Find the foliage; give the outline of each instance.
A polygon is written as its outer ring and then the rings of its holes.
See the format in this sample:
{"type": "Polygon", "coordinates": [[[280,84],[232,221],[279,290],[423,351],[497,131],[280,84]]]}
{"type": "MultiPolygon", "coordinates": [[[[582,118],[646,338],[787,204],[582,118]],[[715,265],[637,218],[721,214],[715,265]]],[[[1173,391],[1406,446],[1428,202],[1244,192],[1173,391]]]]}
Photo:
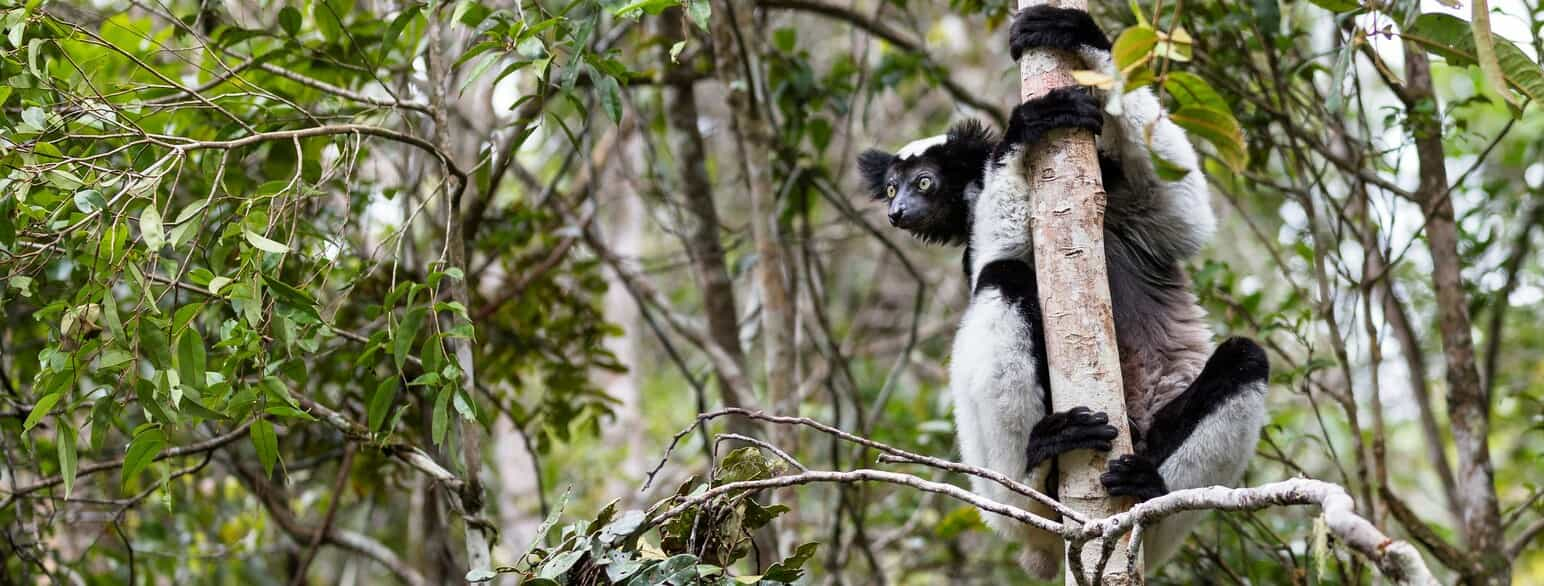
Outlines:
{"type": "MultiPolygon", "coordinates": [[[[687,435],[658,475],[669,494],[633,490],[694,414],[719,404],[728,385],[700,328],[716,306],[704,298],[710,261],[690,241],[698,214],[686,192],[694,168],[706,177],[723,271],[736,297],[726,305],[755,408],[812,418],[898,448],[949,458],[955,449],[943,379],[954,325],[967,294],[956,251],[917,246],[886,226],[855,188],[854,153],[935,133],[963,115],[1000,119],[1018,88],[1001,38],[1017,1],[997,0],[815,2],[672,0],[99,3],[33,0],[0,5],[0,530],[1,582],[286,583],[293,580],[428,583],[490,579],[533,584],[810,582],[1023,583],[1014,546],[990,533],[973,507],[897,486],[812,485],[707,499],[664,519],[655,516],[724,483],[791,474],[767,449],[718,450],[720,437],[687,435]],[[795,389],[766,389],[761,298],[744,162],[770,169],[776,228],[795,298],[795,389]],[[770,126],[766,161],[739,161],[745,131],[723,103],[742,90],[770,126]],[[749,86],[728,86],[712,60],[718,31],[739,15],[753,25],[728,36],[749,54],[749,86]],[[466,564],[466,534],[497,528],[492,574],[466,564]],[[671,122],[683,91],[696,99],[689,125],[671,122]],[[775,530],[789,549],[758,551],[775,530]],[[695,131],[700,161],[683,149],[695,131]]],[[[1436,462],[1453,456],[1430,238],[1416,184],[1415,139],[1441,133],[1467,303],[1487,392],[1497,500],[1513,541],[1541,517],[1536,416],[1544,399],[1544,270],[1536,261],[1544,217],[1544,10],[1499,4],[1491,40],[1498,85],[1471,22],[1407,2],[1214,0],[1096,4],[1095,16],[1115,38],[1116,74],[1080,73],[1087,86],[1153,89],[1202,149],[1219,219],[1218,240],[1188,272],[1219,333],[1256,336],[1272,351],[1271,418],[1247,482],[1307,475],[1343,484],[1393,534],[1464,543],[1436,462]],[[1432,54],[1435,96],[1404,102],[1401,42],[1432,54]],[[1392,514],[1386,491],[1412,510],[1420,525],[1392,514]]],[[[1366,583],[1368,571],[1298,511],[1212,516],[1153,583],[1366,583]]],[[[832,470],[888,466],[872,452],[811,434],[768,431],[789,459],[832,470]]],[[[1518,549],[1516,582],[1544,572],[1544,555],[1536,545],[1518,549]]],[[[1154,156],[1166,178],[1184,172],[1154,156]]]]}

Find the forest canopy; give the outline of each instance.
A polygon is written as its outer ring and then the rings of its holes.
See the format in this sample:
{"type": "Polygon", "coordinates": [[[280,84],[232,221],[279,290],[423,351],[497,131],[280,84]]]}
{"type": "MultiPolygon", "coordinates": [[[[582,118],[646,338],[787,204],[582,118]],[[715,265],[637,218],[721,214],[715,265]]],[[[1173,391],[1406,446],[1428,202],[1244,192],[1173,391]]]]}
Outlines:
{"type": "MultiPolygon", "coordinates": [[[[283,0],[0,0],[0,584],[815,584],[1036,584],[1019,565],[1020,546],[986,526],[988,514],[1018,515],[970,489],[987,471],[960,463],[949,393],[952,341],[971,296],[957,247],[929,245],[893,227],[857,167],[865,148],[893,151],[972,117],[1003,131],[1022,92],[1007,33],[1019,3],[1009,0],[283,0]]],[[[1238,335],[1259,341],[1270,361],[1265,424],[1239,489],[1148,501],[1153,515],[1207,509],[1174,558],[1146,572],[1151,584],[1401,584],[1415,564],[1445,585],[1544,581],[1544,262],[1544,5],[1537,1],[1135,0],[1092,3],[1088,11],[1113,42],[1113,72],[1076,71],[1075,81],[1102,92],[1152,91],[1202,156],[1192,172],[1154,151],[1146,162],[1166,181],[1202,175],[1218,220],[1213,241],[1181,266],[1216,342],[1238,335]]],[[[1071,541],[1125,535],[1157,518],[1061,516],[1042,517],[1071,541]]]]}

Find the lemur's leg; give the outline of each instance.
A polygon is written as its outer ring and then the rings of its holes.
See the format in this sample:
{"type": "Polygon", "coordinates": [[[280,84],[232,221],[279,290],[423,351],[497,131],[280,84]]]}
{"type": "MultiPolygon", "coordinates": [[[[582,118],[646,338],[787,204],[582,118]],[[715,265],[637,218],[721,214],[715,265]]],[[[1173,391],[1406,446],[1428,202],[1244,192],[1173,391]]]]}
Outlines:
{"type": "MultiPolygon", "coordinates": [[[[1215,221],[1198,156],[1182,129],[1170,120],[1150,88],[1140,88],[1122,95],[1120,113],[1107,118],[1100,141],[1101,160],[1109,196],[1106,225],[1142,239],[1143,246],[1167,262],[1190,256],[1213,236],[1215,221]],[[1149,153],[1157,155],[1190,173],[1173,182],[1159,177],[1149,153]]],[[[1019,12],[1010,30],[1010,51],[1016,56],[1031,48],[1052,48],[1074,53],[1092,70],[1114,73],[1109,40],[1085,11],[1039,6],[1019,12]]]]}
{"type": "MultiPolygon", "coordinates": [[[[1269,368],[1265,353],[1256,342],[1243,338],[1230,338],[1217,348],[1197,378],[1185,392],[1159,410],[1136,453],[1113,459],[1101,479],[1110,494],[1146,500],[1174,490],[1219,485],[1231,486],[1240,480],[1255,447],[1266,415],[1264,401],[1269,368]]],[[[1144,540],[1148,563],[1159,563],[1175,550],[1195,520],[1196,515],[1181,515],[1164,520],[1144,540]]]]}
{"type": "MultiPolygon", "coordinates": [[[[990,262],[977,272],[975,290],[955,338],[950,367],[950,387],[960,451],[964,462],[1019,478],[1031,486],[1043,489],[1046,484],[1044,467],[1025,476],[1029,439],[1036,424],[1046,416],[1045,399],[1040,380],[1044,378],[1038,336],[1029,303],[1035,301],[1033,268],[1022,259],[998,259],[990,262]]],[[[1060,538],[1005,517],[985,513],[985,522],[1010,540],[1024,545],[1021,563],[1033,574],[1048,579],[1056,574],[1062,554],[1060,538]]],[[[994,482],[971,476],[972,489],[979,494],[1044,515],[1052,514],[1047,508],[994,482]]]]}

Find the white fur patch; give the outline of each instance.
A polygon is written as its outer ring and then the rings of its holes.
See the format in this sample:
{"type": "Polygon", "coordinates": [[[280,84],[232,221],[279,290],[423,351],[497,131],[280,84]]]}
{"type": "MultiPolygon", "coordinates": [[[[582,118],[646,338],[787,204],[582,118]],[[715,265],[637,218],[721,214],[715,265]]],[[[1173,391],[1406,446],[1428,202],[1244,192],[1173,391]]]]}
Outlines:
{"type": "Polygon", "coordinates": [[[943,144],[948,141],[947,135],[937,135],[932,137],[916,140],[902,147],[897,154],[898,159],[903,160],[918,156],[922,154],[932,147],[943,144]]]}

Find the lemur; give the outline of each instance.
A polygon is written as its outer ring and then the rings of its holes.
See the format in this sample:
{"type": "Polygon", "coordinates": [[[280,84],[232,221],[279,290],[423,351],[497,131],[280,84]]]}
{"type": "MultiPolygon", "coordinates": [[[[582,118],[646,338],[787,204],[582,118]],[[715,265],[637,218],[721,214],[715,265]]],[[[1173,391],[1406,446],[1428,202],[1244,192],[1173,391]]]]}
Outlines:
{"type": "MultiPolygon", "coordinates": [[[[1180,264],[1209,240],[1216,226],[1197,155],[1182,129],[1168,119],[1153,92],[1145,87],[1123,94],[1120,115],[1104,115],[1098,98],[1079,88],[1063,88],[1015,107],[1000,141],[978,121],[959,122],[945,135],[912,142],[893,155],[872,149],[859,155],[859,168],[874,198],[888,201],[889,222],[929,243],[965,245],[965,272],[973,293],[954,341],[949,384],[961,455],[966,462],[1009,474],[1023,474],[1031,485],[1053,493],[1055,456],[1076,449],[1110,450],[1116,431],[1106,415],[1081,407],[1051,414],[1048,376],[1028,223],[1027,149],[1056,128],[1081,128],[1097,133],[1102,182],[1108,196],[1104,232],[1116,336],[1135,453],[1111,460],[1101,479],[1111,494],[1145,500],[1175,489],[1234,484],[1241,479],[1264,421],[1268,363],[1262,348],[1246,338],[1232,338],[1210,351],[1211,332],[1180,264]],[[1172,182],[1159,177],[1149,156],[1148,135],[1155,153],[1189,172],[1172,182]]],[[[1016,61],[1029,48],[1059,49],[1076,54],[1089,69],[1112,71],[1109,39],[1085,11],[1041,6],[1020,11],[1010,28],[1010,53],[1016,61]]],[[[987,515],[989,525],[1026,545],[1020,563],[1037,576],[1054,576],[1063,555],[1060,538],[996,515],[987,515]]],[[[1171,517],[1145,534],[1144,549],[1148,567],[1156,567],[1177,549],[1198,517],[1193,513],[1171,517]]],[[[975,492],[1047,515],[1049,510],[988,480],[971,478],[975,492]]]]}

